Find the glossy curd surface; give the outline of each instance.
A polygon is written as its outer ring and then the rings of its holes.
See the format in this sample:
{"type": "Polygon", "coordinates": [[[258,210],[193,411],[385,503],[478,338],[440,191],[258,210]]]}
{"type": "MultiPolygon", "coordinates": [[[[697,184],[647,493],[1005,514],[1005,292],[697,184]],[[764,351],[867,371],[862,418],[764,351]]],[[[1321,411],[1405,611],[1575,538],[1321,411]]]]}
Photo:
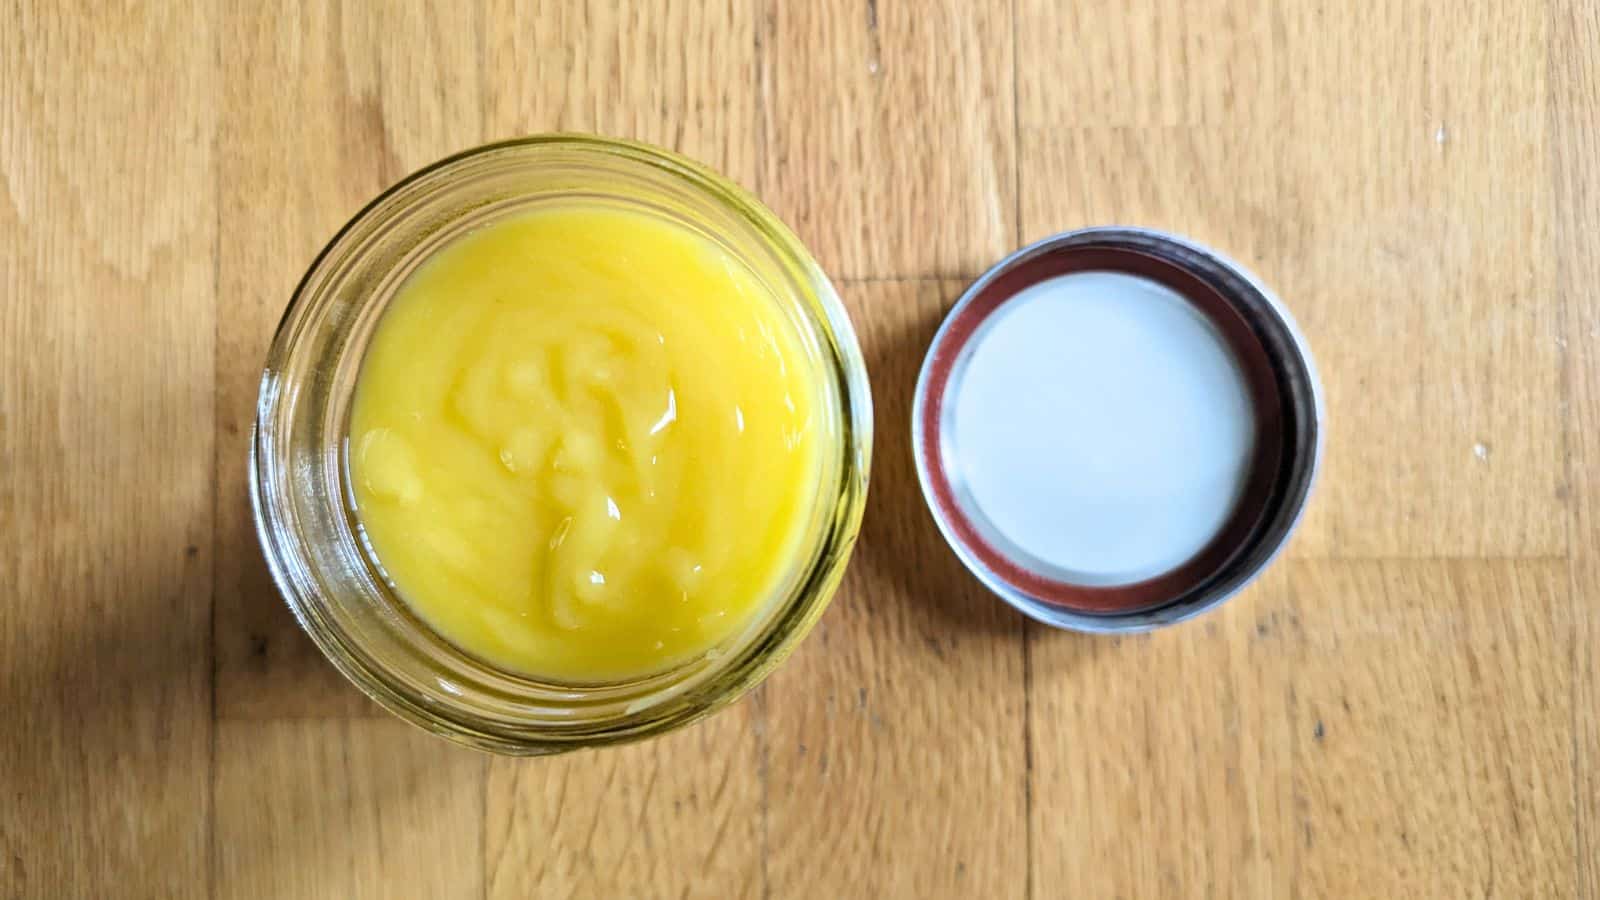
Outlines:
{"type": "Polygon", "coordinates": [[[466,651],[503,668],[546,679],[585,683],[643,676],[708,653],[752,623],[794,574],[817,493],[826,427],[818,418],[816,354],[766,286],[713,240],[653,212],[574,203],[523,213],[489,224],[443,247],[408,279],[381,317],[360,371],[351,416],[347,459],[359,521],[370,552],[400,597],[433,629],[466,651]]]}

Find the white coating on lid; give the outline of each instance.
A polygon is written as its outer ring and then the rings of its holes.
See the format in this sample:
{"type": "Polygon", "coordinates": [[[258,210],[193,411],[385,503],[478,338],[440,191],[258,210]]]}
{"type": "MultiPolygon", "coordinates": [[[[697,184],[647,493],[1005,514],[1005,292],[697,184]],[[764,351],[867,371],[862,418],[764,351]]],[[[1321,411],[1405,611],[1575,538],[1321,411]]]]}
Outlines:
{"type": "Polygon", "coordinates": [[[1140,582],[1182,566],[1219,533],[1240,497],[1250,464],[1255,435],[1248,383],[1217,328],[1177,293],[1148,279],[1117,272],[1083,272],[1056,277],[1028,287],[994,311],[969,339],[954,367],[941,430],[956,499],[983,536],[1001,552],[1046,577],[1093,587],[1140,582]]]}

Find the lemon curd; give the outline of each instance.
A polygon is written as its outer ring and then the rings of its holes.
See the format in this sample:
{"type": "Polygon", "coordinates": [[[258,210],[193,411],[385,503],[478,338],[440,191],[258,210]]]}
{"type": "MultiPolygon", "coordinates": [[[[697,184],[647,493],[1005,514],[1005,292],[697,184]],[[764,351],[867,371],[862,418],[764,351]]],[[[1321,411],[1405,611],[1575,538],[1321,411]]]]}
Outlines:
{"type": "Polygon", "coordinates": [[[413,273],[381,316],[361,366],[351,412],[347,465],[367,548],[398,595],[440,635],[490,664],[541,678],[582,684],[643,676],[708,653],[758,619],[794,574],[817,496],[825,441],[814,344],[757,277],[709,237],[654,213],[579,202],[511,215],[442,247],[413,273]]]}

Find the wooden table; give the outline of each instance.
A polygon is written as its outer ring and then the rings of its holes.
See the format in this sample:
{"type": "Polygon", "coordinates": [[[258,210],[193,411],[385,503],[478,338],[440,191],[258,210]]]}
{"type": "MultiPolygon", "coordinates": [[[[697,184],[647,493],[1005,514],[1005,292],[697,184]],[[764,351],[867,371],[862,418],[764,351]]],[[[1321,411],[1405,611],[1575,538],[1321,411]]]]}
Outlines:
{"type": "Polygon", "coordinates": [[[70,897],[1600,897],[1600,139],[1600,14],[1592,1],[1274,3],[1267,0],[650,0],[549,3],[54,3],[24,0],[0,10],[0,733],[0,897],[70,897]],[[317,250],[363,202],[417,166],[492,138],[561,129],[637,137],[695,155],[751,187],[802,234],[846,297],[870,362],[879,428],[865,532],[840,597],[796,657],[748,700],[694,729],[640,746],[540,760],[489,759],[410,729],[345,684],[297,629],[268,581],[246,510],[246,444],[263,353],[293,286],[317,250]],[[1330,430],[1325,470],[1303,530],[1265,579],[1219,612],[1152,636],[1095,639],[1032,627],[973,583],[939,539],[921,502],[907,446],[908,399],[926,341],[963,284],[1018,244],[1065,228],[1112,221],[1170,228],[1222,248],[1276,286],[1305,329],[1325,379],[1330,430]]]}

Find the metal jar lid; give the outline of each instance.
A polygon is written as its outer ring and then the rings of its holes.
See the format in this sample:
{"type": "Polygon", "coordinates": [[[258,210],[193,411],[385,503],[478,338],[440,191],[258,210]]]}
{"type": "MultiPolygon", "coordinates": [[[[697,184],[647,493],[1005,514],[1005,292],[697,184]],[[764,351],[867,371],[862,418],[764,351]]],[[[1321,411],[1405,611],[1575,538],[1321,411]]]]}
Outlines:
{"type": "Polygon", "coordinates": [[[1103,227],[1064,233],[1035,243],[1002,260],[967,289],[940,327],[924,360],[913,404],[913,447],[920,483],[936,524],[959,558],[989,588],[1021,612],[1051,626],[1091,632],[1136,632],[1183,620],[1224,601],[1257,577],[1283,547],[1305,508],[1321,455],[1322,411],[1318,379],[1306,344],[1279,301],[1239,265],[1186,240],[1150,229],[1103,227]]]}

